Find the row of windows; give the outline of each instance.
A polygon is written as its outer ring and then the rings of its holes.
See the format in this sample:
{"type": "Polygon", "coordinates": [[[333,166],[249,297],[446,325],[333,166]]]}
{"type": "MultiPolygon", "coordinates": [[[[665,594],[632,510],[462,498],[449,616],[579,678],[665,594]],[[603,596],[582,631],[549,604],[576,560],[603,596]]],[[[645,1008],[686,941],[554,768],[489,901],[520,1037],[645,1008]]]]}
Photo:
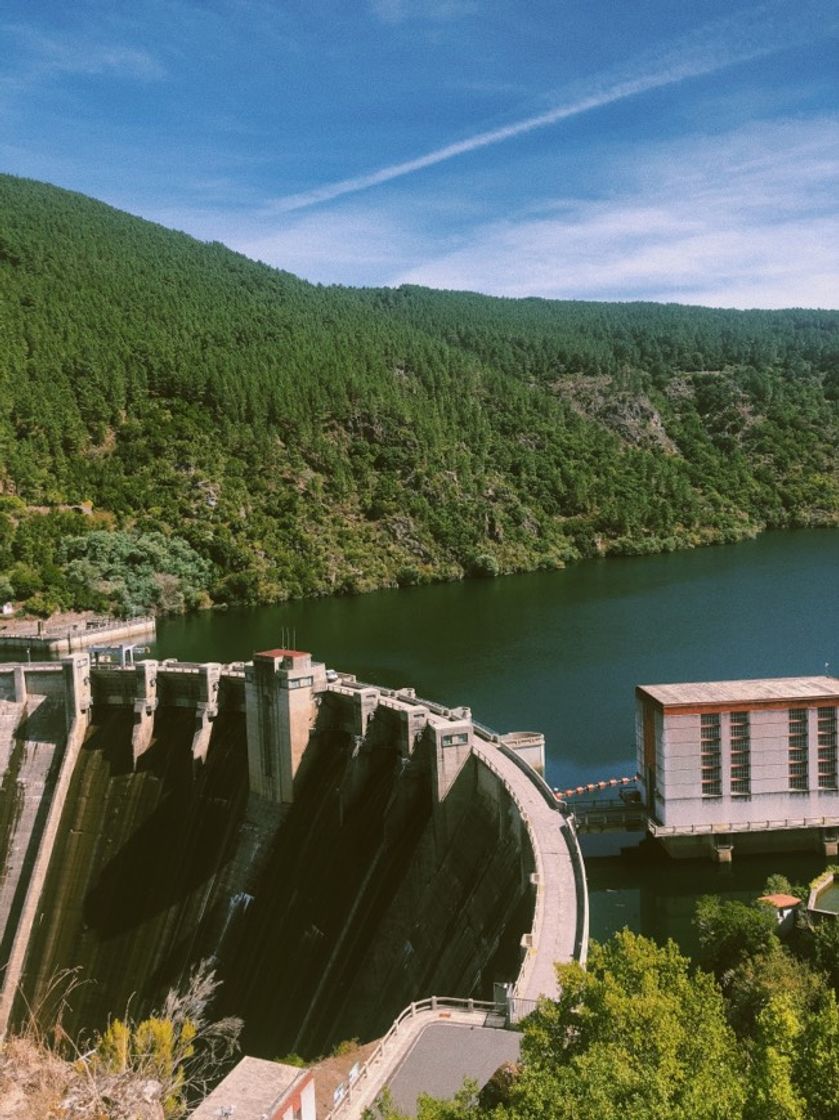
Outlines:
{"type": "MultiPolygon", "coordinates": [[[[731,795],[749,795],[751,791],[751,749],[749,712],[730,712],[729,721],[730,768],[731,795]]],[[[701,785],[703,797],[720,797],[722,790],[722,771],[720,714],[706,713],[700,716],[701,785]]],[[[817,780],[819,789],[839,790],[839,769],[836,707],[817,708],[817,780]]],[[[789,789],[796,792],[809,790],[809,715],[807,708],[788,710],[788,767],[789,789]]]]}
{"type": "Polygon", "coordinates": [[[707,797],[717,797],[721,795],[721,758],[720,735],[720,718],[718,714],[702,714],[700,722],[702,785],[702,796],[707,797]]]}
{"type": "Polygon", "coordinates": [[[817,740],[818,780],[819,788],[826,789],[837,789],[838,785],[837,762],[837,712],[835,707],[817,709],[817,740]]]}
{"type": "Polygon", "coordinates": [[[732,795],[748,795],[750,791],[750,729],[748,712],[731,713],[730,720],[730,763],[731,791],[732,795]]]}
{"type": "Polygon", "coordinates": [[[455,733],[453,734],[446,734],[441,737],[441,746],[463,745],[469,742],[469,735],[466,733],[455,733]]]}
{"type": "Polygon", "coordinates": [[[807,791],[809,787],[808,762],[808,715],[806,709],[790,709],[788,715],[788,749],[789,771],[789,788],[793,791],[807,791]]]}
{"type": "MultiPolygon", "coordinates": [[[[719,797],[722,792],[720,717],[718,713],[700,715],[702,790],[703,797],[719,797]]],[[[748,712],[732,713],[730,720],[730,782],[732,794],[741,796],[750,794],[750,740],[748,712]]]]}

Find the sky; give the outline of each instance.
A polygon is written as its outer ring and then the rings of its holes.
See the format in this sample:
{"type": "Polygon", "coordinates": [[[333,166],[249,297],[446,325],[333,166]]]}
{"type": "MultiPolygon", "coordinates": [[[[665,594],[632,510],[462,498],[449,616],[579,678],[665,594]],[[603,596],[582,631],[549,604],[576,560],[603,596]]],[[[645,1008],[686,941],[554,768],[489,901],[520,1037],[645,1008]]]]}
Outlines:
{"type": "Polygon", "coordinates": [[[204,240],[212,240],[316,283],[387,286],[407,283],[517,297],[670,301],[728,307],[839,307],[839,5],[830,0],[296,0],[5,0],[0,8],[0,171],[55,183],[204,240]]]}

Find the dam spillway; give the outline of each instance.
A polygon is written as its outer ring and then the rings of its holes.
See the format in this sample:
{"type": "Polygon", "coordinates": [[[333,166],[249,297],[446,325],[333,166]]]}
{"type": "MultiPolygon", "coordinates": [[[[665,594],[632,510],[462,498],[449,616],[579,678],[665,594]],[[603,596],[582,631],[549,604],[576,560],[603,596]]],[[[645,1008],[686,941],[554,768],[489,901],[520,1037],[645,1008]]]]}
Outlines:
{"type": "Polygon", "coordinates": [[[474,723],[468,709],[444,709],[406,691],[393,692],[327,672],[307,655],[275,649],[237,666],[146,662],[126,667],[96,666],[82,653],[50,666],[0,666],[0,761],[7,760],[0,802],[1,881],[5,1019],[15,1023],[33,1006],[48,1014],[52,979],[64,969],[80,969],[64,1023],[70,1033],[101,1028],[110,1014],[145,1013],[200,960],[211,957],[223,982],[219,1012],[239,1014],[246,1022],[245,1049],[269,1057],[293,1051],[312,1057],[348,1037],[371,1038],[383,1032],[404,1004],[433,993],[491,998],[495,984],[506,983],[521,1005],[550,990],[553,960],[584,957],[587,928],[585,882],[573,828],[517,751],[474,723]],[[27,776],[38,756],[40,779],[27,776]],[[37,742],[38,725],[52,736],[37,742]]]}

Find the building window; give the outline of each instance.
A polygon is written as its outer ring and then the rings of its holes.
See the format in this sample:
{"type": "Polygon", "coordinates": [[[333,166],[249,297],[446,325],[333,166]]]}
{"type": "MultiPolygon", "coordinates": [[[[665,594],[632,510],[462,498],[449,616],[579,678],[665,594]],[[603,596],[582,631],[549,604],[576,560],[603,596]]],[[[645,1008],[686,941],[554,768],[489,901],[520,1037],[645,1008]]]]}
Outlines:
{"type": "Polygon", "coordinates": [[[789,777],[790,791],[807,791],[809,787],[808,774],[808,714],[807,709],[789,709],[788,753],[789,763],[789,777]]]}
{"type": "Polygon", "coordinates": [[[730,763],[731,791],[732,795],[750,795],[750,728],[748,712],[732,712],[730,716],[730,763]]]}
{"type": "Polygon", "coordinates": [[[457,733],[453,734],[443,735],[441,740],[442,746],[463,745],[469,743],[469,737],[467,733],[457,733]]]}
{"type": "Polygon", "coordinates": [[[720,719],[719,714],[704,714],[700,716],[701,726],[701,785],[703,797],[721,797],[721,759],[720,736],[720,719]]]}
{"type": "Polygon", "coordinates": [[[818,759],[818,789],[829,789],[834,790],[839,788],[837,781],[837,709],[833,707],[821,707],[817,709],[818,759]]]}

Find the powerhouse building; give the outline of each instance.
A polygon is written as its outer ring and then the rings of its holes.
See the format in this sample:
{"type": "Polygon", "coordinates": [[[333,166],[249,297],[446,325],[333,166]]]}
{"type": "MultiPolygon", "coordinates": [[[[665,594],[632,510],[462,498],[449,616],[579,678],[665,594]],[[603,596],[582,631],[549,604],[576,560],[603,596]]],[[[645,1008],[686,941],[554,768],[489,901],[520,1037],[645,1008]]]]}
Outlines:
{"type": "Polygon", "coordinates": [[[696,854],[696,847],[709,843],[718,858],[728,859],[735,839],[751,850],[800,847],[821,843],[827,855],[836,855],[839,823],[839,772],[837,768],[837,709],[839,705],[839,679],[828,676],[803,677],[638,686],[636,690],[636,735],[638,768],[650,829],[674,855],[696,854]]]}

